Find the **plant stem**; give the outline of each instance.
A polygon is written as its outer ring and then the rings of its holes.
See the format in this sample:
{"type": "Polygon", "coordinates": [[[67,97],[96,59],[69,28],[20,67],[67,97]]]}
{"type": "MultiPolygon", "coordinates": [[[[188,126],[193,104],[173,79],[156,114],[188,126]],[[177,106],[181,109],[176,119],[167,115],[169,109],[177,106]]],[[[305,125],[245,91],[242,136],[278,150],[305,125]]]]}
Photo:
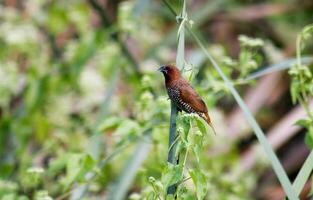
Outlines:
{"type": "MultiPolygon", "coordinates": [[[[170,122],[169,139],[169,143],[168,162],[176,166],[179,162],[179,154],[176,158],[175,152],[176,154],[176,148],[177,144],[174,144],[175,142],[177,132],[176,131],[176,121],[177,113],[178,113],[176,105],[172,102],[171,103],[171,113],[170,122]]],[[[185,25],[184,21],[180,21],[180,24],[178,30],[178,43],[176,61],[176,65],[181,69],[183,69],[184,64],[185,60],[184,61],[185,45],[185,35],[184,33],[185,29],[185,25]]],[[[167,188],[167,194],[173,194],[173,196],[176,192],[177,186],[177,184],[173,184],[167,188]]],[[[185,0],[183,2],[182,8],[181,17],[186,17],[186,4],[185,0]]],[[[166,1],[163,2],[167,3],[166,1]]]]}
{"type": "Polygon", "coordinates": [[[178,141],[180,137],[180,135],[179,134],[175,134],[177,135],[174,141],[169,148],[170,149],[168,150],[169,152],[178,141]]]}
{"type": "MultiPolygon", "coordinates": [[[[169,140],[169,148],[168,157],[167,161],[175,165],[178,163],[178,158],[177,160],[175,154],[176,150],[176,144],[174,144],[176,136],[176,122],[177,112],[178,114],[177,108],[173,102],[171,102],[171,112],[170,121],[169,140]]],[[[175,194],[177,188],[176,184],[169,186],[167,190],[167,194],[175,194]]]]}
{"type": "Polygon", "coordinates": [[[171,104],[171,111],[170,122],[169,139],[169,147],[168,158],[167,160],[169,163],[176,164],[175,154],[176,146],[174,143],[175,142],[176,134],[176,122],[177,112],[178,114],[177,109],[174,103],[172,101],[171,104]]]}
{"type": "MultiPolygon", "coordinates": [[[[304,80],[303,75],[300,70],[301,70],[302,63],[301,62],[301,45],[302,35],[303,33],[301,32],[298,36],[297,38],[296,45],[297,50],[296,51],[297,62],[296,67],[298,68],[299,74],[300,84],[303,85],[305,84],[304,80]]],[[[313,114],[312,114],[308,104],[308,97],[305,90],[304,91],[304,87],[301,86],[300,88],[302,96],[299,97],[299,101],[302,107],[303,107],[307,114],[310,119],[313,120],[313,114]]]]}

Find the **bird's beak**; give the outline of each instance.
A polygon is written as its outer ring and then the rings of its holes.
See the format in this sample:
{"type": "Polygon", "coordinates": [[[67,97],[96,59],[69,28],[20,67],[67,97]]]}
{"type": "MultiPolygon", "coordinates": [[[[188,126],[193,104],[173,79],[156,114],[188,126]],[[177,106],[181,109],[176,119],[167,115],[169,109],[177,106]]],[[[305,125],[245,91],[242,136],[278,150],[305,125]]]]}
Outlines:
{"type": "Polygon", "coordinates": [[[158,71],[163,72],[167,71],[165,70],[165,66],[160,66],[162,67],[158,68],[158,71]]]}

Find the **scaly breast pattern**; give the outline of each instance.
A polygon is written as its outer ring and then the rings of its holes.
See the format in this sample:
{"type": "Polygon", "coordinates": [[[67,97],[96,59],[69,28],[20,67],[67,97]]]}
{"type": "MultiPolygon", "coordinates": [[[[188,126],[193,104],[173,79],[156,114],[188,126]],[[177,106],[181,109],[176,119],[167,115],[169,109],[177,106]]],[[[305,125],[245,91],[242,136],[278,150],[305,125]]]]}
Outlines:
{"type": "Polygon", "coordinates": [[[181,97],[180,92],[177,87],[170,87],[166,90],[168,91],[169,98],[175,103],[177,107],[184,111],[188,113],[196,113],[196,111],[187,103],[183,101],[181,97]]]}

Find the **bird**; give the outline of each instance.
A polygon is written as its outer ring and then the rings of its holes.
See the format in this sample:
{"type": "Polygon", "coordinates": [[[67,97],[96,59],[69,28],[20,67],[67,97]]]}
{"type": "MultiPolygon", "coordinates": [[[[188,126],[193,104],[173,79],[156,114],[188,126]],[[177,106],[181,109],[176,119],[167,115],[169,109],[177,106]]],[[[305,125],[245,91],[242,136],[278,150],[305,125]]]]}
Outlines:
{"type": "Polygon", "coordinates": [[[158,70],[164,75],[165,81],[165,86],[170,100],[175,104],[179,111],[183,110],[184,112],[189,113],[194,113],[203,118],[212,129],[215,135],[216,132],[212,124],[211,118],[209,116],[207,107],[205,103],[202,99],[189,83],[182,76],[179,69],[173,64],[162,65],[158,70]]]}

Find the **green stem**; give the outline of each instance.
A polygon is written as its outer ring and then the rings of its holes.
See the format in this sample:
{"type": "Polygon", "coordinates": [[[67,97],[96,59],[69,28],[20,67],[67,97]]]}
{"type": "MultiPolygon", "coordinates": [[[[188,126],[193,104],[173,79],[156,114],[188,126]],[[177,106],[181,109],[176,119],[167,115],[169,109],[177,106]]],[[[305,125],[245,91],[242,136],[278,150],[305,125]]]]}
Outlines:
{"type": "MultiPolygon", "coordinates": [[[[301,85],[304,84],[303,76],[300,70],[301,70],[301,38],[302,34],[300,32],[300,35],[298,35],[296,43],[297,53],[296,51],[297,57],[297,63],[296,67],[298,68],[299,74],[300,83],[301,85]]],[[[305,92],[302,88],[301,86],[301,91],[304,102],[306,102],[307,97],[305,92]]]]}
{"type": "Polygon", "coordinates": [[[177,112],[178,114],[177,109],[174,103],[172,101],[171,104],[171,111],[170,122],[169,139],[169,147],[168,158],[167,160],[169,163],[176,164],[175,154],[176,146],[174,143],[175,142],[176,134],[176,122],[177,112]]]}
{"type": "Polygon", "coordinates": [[[191,179],[193,177],[190,177],[186,178],[181,181],[176,184],[179,185],[191,179]]]}
{"type": "MultiPolygon", "coordinates": [[[[177,108],[173,102],[171,102],[171,111],[170,124],[169,139],[169,143],[168,162],[174,165],[177,165],[179,161],[179,154],[176,158],[176,148],[177,144],[174,144],[177,136],[176,127],[176,122],[177,112],[178,114],[177,108]]],[[[176,61],[176,65],[181,69],[183,68],[184,64],[184,56],[185,42],[184,44],[185,36],[184,32],[185,30],[185,26],[183,22],[179,27],[178,32],[178,43],[176,61]]],[[[173,184],[167,188],[167,194],[171,194],[174,195],[176,192],[177,188],[177,184],[173,184]]],[[[186,16],[186,5],[184,0],[183,2],[181,16],[186,16]]],[[[166,0],[165,3],[167,3],[166,0]]]]}
{"type": "Polygon", "coordinates": [[[168,152],[168,154],[170,150],[171,152],[171,148],[172,149],[175,144],[176,146],[176,144],[178,141],[180,137],[180,136],[178,133],[174,141],[169,148],[168,152]]]}
{"type": "MultiPolygon", "coordinates": [[[[298,69],[299,73],[300,85],[304,85],[304,79],[303,75],[300,70],[301,70],[301,64],[302,66],[301,59],[301,45],[302,33],[300,33],[297,38],[296,45],[297,50],[296,52],[297,62],[296,66],[298,69]]],[[[301,92],[302,96],[303,97],[299,97],[299,101],[302,106],[306,112],[308,116],[312,121],[313,119],[313,115],[309,107],[308,102],[308,97],[303,87],[300,87],[301,92]]]]}
{"type": "Polygon", "coordinates": [[[189,150],[189,147],[187,147],[184,159],[183,166],[184,168],[186,164],[186,163],[189,150]]]}
{"type": "Polygon", "coordinates": [[[159,200],[162,200],[159,194],[158,193],[158,192],[154,184],[152,184],[153,189],[155,193],[155,194],[159,200]]]}
{"type": "Polygon", "coordinates": [[[308,101],[307,103],[304,99],[303,100],[300,96],[299,101],[301,106],[305,111],[310,119],[313,121],[313,115],[309,107],[308,101]]]}
{"type": "MultiPolygon", "coordinates": [[[[175,155],[176,149],[176,144],[174,144],[176,136],[176,119],[178,111],[174,103],[172,101],[171,103],[171,112],[170,121],[169,140],[169,148],[168,157],[167,161],[172,164],[175,165],[177,164],[177,160],[175,155]]],[[[177,188],[176,184],[169,186],[167,190],[167,194],[175,194],[177,188]]]]}

